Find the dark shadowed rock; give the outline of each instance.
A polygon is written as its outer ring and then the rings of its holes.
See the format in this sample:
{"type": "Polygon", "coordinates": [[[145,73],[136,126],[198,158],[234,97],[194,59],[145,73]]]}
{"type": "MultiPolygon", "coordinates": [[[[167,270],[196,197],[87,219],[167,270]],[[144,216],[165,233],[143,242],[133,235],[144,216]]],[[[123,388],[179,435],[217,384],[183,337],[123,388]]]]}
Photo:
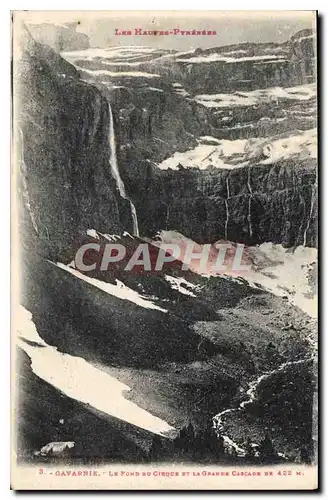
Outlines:
{"type": "Polygon", "coordinates": [[[34,240],[39,251],[54,258],[69,248],[77,234],[93,227],[101,228],[105,232],[115,232],[130,226],[128,202],[121,199],[110,170],[109,123],[109,106],[107,101],[96,88],[80,80],[79,74],[73,66],[65,61],[50,48],[35,42],[25,29],[22,42],[22,49],[14,70],[14,79],[16,83],[15,118],[17,163],[20,165],[21,217],[22,231],[25,239],[34,240]],[[126,223],[122,224],[122,216],[126,223]]]}

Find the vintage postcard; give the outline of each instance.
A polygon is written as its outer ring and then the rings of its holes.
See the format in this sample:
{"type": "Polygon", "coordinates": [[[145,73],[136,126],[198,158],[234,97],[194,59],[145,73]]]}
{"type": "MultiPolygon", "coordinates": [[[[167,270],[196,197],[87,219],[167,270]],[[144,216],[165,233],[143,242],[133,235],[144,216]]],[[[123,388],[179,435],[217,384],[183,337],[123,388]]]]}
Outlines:
{"type": "Polygon", "coordinates": [[[12,424],[11,487],[16,490],[310,490],[318,489],[317,308],[317,44],[315,11],[108,12],[92,11],[13,11],[12,16],[12,424]]]}

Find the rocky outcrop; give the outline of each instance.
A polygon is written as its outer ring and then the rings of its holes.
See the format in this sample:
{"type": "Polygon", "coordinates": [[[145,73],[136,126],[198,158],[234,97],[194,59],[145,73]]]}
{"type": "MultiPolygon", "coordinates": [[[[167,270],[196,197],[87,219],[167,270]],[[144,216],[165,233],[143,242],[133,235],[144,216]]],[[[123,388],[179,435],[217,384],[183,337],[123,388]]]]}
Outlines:
{"type": "Polygon", "coordinates": [[[70,51],[86,49],[90,47],[90,40],[87,35],[76,31],[79,22],[62,24],[55,24],[48,22],[50,23],[34,24],[29,24],[28,28],[33,37],[39,42],[48,46],[49,46],[58,53],[65,50],[70,51]]]}
{"type": "Polygon", "coordinates": [[[78,73],[75,68],[64,60],[51,49],[35,42],[25,30],[20,57],[15,62],[14,77],[16,84],[15,119],[16,155],[19,174],[17,180],[21,195],[21,234],[31,242],[32,238],[40,253],[53,258],[70,248],[76,235],[92,227],[102,228],[105,233],[132,227],[129,204],[119,196],[116,185],[110,171],[109,124],[109,106],[107,101],[96,88],[80,80],[78,73]]]}

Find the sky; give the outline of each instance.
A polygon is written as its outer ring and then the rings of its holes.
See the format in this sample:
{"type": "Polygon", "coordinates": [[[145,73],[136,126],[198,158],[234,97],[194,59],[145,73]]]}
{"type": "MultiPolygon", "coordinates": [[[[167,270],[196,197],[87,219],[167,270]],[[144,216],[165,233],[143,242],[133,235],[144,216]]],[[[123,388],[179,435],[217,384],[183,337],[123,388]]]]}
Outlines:
{"type": "Polygon", "coordinates": [[[127,11],[108,11],[104,12],[94,11],[31,11],[22,13],[25,18],[26,22],[39,23],[47,21],[54,23],[79,22],[78,31],[85,33],[90,37],[91,46],[104,48],[116,45],[142,45],[168,49],[189,50],[198,47],[205,48],[247,42],[285,42],[294,34],[303,29],[314,27],[315,17],[314,11],[209,11],[205,12],[197,11],[174,12],[156,11],[151,13],[146,11],[131,12],[127,11]],[[182,30],[193,29],[200,30],[204,29],[215,30],[217,34],[213,36],[119,36],[115,35],[115,28],[122,30],[141,28],[145,30],[171,30],[178,27],[182,30]]]}

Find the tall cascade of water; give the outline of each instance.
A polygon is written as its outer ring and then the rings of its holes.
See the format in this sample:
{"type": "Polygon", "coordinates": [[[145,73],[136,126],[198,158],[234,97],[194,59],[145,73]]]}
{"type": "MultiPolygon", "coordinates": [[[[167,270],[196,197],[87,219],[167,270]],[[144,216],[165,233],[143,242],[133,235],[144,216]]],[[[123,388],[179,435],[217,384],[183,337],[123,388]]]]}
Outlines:
{"type": "Polygon", "coordinates": [[[313,213],[315,198],[316,184],[314,184],[311,189],[311,201],[310,210],[308,218],[304,232],[303,239],[303,245],[305,248],[307,241],[307,233],[309,229],[312,215],[313,213]]]}
{"type": "Polygon", "coordinates": [[[227,242],[228,238],[228,228],[229,216],[229,212],[228,201],[230,197],[229,178],[229,176],[227,176],[226,181],[227,194],[227,198],[224,200],[226,209],[226,213],[225,228],[225,239],[227,242]]]}
{"type": "Polygon", "coordinates": [[[133,234],[139,237],[139,231],[137,215],[135,206],[132,201],[128,196],[126,192],[124,183],[120,175],[118,165],[116,151],[116,143],[114,127],[114,121],[111,106],[109,103],[110,124],[109,135],[110,156],[110,160],[111,172],[115,180],[120,194],[122,198],[129,201],[131,210],[131,214],[133,222],[133,234]]]}

